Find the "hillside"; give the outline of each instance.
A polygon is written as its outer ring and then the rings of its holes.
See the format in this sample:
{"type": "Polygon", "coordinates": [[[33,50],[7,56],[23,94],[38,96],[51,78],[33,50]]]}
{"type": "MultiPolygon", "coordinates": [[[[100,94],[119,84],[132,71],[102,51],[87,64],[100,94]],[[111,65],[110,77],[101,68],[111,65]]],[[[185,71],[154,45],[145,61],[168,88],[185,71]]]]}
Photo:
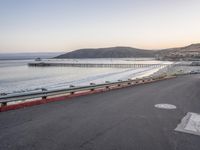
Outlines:
{"type": "Polygon", "coordinates": [[[149,57],[154,57],[158,59],[159,60],[170,60],[174,61],[181,60],[200,60],[200,44],[191,44],[191,45],[183,47],[166,49],[160,50],[147,50],[134,48],[128,47],[114,47],[108,48],[88,49],[81,49],[63,54],[56,57],[55,58],[63,59],[66,58],[112,58],[125,58],[149,57]]]}
{"type": "Polygon", "coordinates": [[[110,47],[112,48],[107,48],[89,49],[81,49],[64,54],[60,55],[54,58],[120,58],[137,57],[154,57],[156,53],[156,51],[149,50],[145,50],[128,47],[110,47]]]}
{"type": "Polygon", "coordinates": [[[200,44],[191,44],[191,45],[183,47],[176,48],[172,48],[158,51],[156,55],[157,58],[161,60],[199,60],[200,58],[200,44]]]}

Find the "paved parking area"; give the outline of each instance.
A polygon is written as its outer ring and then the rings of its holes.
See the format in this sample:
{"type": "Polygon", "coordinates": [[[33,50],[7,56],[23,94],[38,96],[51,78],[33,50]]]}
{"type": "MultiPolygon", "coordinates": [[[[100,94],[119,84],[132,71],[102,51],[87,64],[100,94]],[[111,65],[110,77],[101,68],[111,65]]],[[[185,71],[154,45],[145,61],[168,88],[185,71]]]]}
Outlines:
{"type": "Polygon", "coordinates": [[[190,75],[162,81],[153,83],[140,85],[134,87],[130,87],[97,94],[74,98],[69,101],[56,102],[7,112],[0,113],[0,149],[3,150],[128,150],[132,149],[137,150],[199,150],[200,146],[200,136],[186,133],[178,132],[174,130],[188,112],[200,113],[200,75],[190,75]],[[162,109],[154,107],[157,104],[170,104],[176,106],[176,109],[162,109]]]}

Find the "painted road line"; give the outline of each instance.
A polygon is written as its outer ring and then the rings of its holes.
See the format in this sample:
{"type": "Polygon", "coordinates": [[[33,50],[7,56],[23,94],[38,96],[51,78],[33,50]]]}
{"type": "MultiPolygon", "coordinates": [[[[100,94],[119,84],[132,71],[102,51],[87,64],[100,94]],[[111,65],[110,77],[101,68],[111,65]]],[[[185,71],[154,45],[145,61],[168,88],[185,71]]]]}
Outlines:
{"type": "Polygon", "coordinates": [[[161,109],[176,109],[176,106],[171,104],[156,104],[155,107],[161,109]]]}
{"type": "Polygon", "coordinates": [[[186,116],[182,119],[180,124],[176,127],[175,131],[177,131],[191,134],[198,135],[200,136],[200,114],[195,113],[191,112],[188,112],[186,116]]]}

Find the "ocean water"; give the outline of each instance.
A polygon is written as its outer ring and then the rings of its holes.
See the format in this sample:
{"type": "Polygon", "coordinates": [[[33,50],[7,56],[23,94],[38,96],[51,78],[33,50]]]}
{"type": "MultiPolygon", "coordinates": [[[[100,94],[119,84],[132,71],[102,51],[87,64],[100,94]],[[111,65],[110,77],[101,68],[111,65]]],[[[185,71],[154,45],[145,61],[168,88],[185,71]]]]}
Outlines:
{"type": "MultiPolygon", "coordinates": [[[[149,75],[159,70],[160,68],[151,67],[141,68],[128,68],[124,69],[116,68],[89,68],[67,67],[30,67],[26,64],[34,60],[5,60],[0,62],[0,93],[15,93],[36,90],[41,90],[41,88],[52,89],[66,88],[71,85],[80,86],[89,85],[90,83],[94,83],[98,84],[101,83],[105,83],[105,81],[109,81],[113,82],[119,80],[126,80],[130,78],[137,78],[149,75]]],[[[77,60],[44,60],[49,61],[57,62],[61,61],[85,63],[84,62],[94,63],[98,63],[102,62],[107,63],[158,63],[162,64],[163,62],[156,61],[152,60],[143,60],[121,59],[89,59],[81,60],[75,59],[77,60]]],[[[169,62],[164,62],[167,63],[169,62]]]]}

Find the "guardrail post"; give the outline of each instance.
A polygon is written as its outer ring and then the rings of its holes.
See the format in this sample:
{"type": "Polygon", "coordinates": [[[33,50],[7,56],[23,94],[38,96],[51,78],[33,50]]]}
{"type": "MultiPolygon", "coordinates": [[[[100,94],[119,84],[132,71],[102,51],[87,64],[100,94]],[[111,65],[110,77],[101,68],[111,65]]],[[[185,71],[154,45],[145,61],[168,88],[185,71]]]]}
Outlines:
{"type": "Polygon", "coordinates": [[[42,99],[47,99],[47,96],[43,96],[42,99]]]}
{"type": "MultiPolygon", "coordinates": [[[[105,81],[106,84],[108,84],[111,82],[109,81],[105,81]]],[[[109,89],[109,85],[107,85],[106,88],[107,89],[109,89]]]]}
{"type": "Polygon", "coordinates": [[[71,88],[72,88],[76,87],[73,85],[68,86],[71,88]]]}
{"type": "MultiPolygon", "coordinates": [[[[117,80],[119,81],[117,82],[122,82],[122,80],[117,80]]],[[[121,86],[121,84],[119,83],[118,86],[121,86]]]]}
{"type": "Polygon", "coordinates": [[[2,102],[1,105],[1,107],[7,106],[7,102],[2,102]]]}
{"type": "MultiPolygon", "coordinates": [[[[94,83],[90,83],[91,86],[94,86],[96,84],[94,83]]],[[[94,91],[96,89],[92,88],[91,91],[94,91]]]]}
{"type": "Polygon", "coordinates": [[[109,84],[111,82],[109,81],[105,81],[106,84],[109,84]]]}
{"type": "Polygon", "coordinates": [[[128,78],[129,83],[128,81],[128,85],[131,85],[131,81],[133,80],[129,79],[128,78]]]}
{"type": "MultiPolygon", "coordinates": [[[[42,87],[42,91],[47,91],[47,89],[43,88],[42,87]]],[[[47,96],[43,96],[42,99],[47,99],[47,96]]]]}
{"type": "MultiPolygon", "coordinates": [[[[76,87],[73,85],[68,86],[71,88],[72,88],[76,87]]],[[[75,92],[70,92],[71,95],[75,94],[73,93],[75,92]]]]}

